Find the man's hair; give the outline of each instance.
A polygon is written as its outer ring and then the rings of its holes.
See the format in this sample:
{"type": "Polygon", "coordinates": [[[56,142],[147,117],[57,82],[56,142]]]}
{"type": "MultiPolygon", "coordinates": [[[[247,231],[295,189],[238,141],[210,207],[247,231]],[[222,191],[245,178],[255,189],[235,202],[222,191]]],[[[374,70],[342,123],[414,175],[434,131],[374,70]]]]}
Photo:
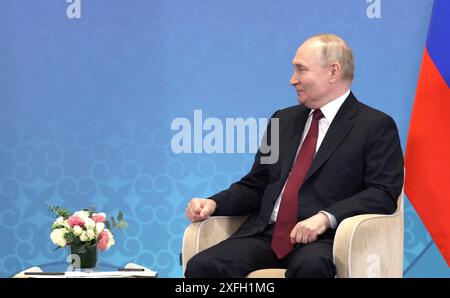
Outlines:
{"type": "Polygon", "coordinates": [[[311,37],[306,40],[308,41],[314,39],[319,41],[322,43],[321,56],[320,58],[322,66],[327,66],[334,62],[338,62],[342,69],[342,78],[349,81],[352,81],[354,77],[354,61],[353,54],[351,48],[347,45],[345,41],[338,36],[333,34],[319,34],[311,37]]]}

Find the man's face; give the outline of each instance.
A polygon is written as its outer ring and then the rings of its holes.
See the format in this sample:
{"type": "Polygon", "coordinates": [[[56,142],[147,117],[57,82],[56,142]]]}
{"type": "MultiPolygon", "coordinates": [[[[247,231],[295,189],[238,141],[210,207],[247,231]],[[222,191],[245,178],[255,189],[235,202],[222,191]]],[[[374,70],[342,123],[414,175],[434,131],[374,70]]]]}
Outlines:
{"type": "Polygon", "coordinates": [[[313,40],[305,42],[298,50],[293,60],[294,72],[289,84],[293,85],[297,92],[298,101],[307,107],[313,109],[321,108],[322,104],[326,99],[330,86],[330,71],[328,67],[323,67],[320,63],[320,54],[321,48],[319,42],[313,40]]]}

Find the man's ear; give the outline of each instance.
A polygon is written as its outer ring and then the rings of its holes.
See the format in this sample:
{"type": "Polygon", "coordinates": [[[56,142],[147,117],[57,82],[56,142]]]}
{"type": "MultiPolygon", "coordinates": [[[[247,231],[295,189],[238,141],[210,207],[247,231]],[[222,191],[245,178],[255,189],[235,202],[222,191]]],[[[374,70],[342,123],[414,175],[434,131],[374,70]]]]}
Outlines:
{"type": "Polygon", "coordinates": [[[329,70],[330,68],[330,78],[329,83],[331,84],[336,82],[341,76],[341,67],[339,63],[337,62],[332,62],[330,65],[329,70]]]}

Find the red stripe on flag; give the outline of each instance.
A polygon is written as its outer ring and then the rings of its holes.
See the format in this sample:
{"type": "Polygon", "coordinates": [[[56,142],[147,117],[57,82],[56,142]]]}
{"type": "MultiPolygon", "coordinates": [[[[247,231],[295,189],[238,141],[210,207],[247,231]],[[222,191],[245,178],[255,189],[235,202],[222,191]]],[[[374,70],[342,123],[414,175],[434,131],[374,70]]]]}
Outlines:
{"type": "Polygon", "coordinates": [[[406,175],[405,180],[405,191],[410,201],[419,215],[447,263],[450,267],[450,90],[429,55],[425,48],[409,130],[405,158],[406,175]]]}

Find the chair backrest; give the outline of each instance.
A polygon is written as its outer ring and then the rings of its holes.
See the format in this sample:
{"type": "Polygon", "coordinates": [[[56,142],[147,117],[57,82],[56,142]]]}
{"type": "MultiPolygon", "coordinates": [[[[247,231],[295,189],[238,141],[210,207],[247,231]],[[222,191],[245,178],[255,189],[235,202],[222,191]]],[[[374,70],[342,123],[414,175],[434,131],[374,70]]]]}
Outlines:
{"type": "Polygon", "coordinates": [[[402,189],[401,193],[398,198],[397,201],[397,208],[394,214],[398,214],[399,213],[403,214],[404,210],[404,190],[402,189]]]}

